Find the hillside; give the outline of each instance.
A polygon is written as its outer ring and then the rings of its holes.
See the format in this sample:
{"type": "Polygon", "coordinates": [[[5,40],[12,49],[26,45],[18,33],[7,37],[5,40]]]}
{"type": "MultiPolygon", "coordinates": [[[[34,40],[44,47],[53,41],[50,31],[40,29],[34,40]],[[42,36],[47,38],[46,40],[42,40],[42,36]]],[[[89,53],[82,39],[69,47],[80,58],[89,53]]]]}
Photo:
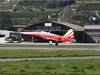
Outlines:
{"type": "Polygon", "coordinates": [[[62,18],[62,16],[64,21],[66,20],[79,25],[90,24],[92,23],[91,16],[95,16],[98,20],[99,18],[100,17],[96,15],[98,14],[99,16],[100,7],[100,3],[95,3],[94,1],[99,1],[97,0],[83,0],[85,1],[81,0],[77,0],[77,2],[70,7],[68,5],[70,4],[64,0],[53,0],[55,1],[49,0],[42,0],[44,1],[33,0],[29,1],[25,0],[16,0],[8,2],[3,1],[5,0],[0,0],[0,11],[7,12],[8,12],[8,16],[9,15],[11,20],[14,25],[28,25],[42,21],[48,20],[47,19],[48,15],[51,16],[50,20],[57,21],[59,17],[61,20],[62,18]],[[91,2],[89,3],[84,3],[86,2],[91,2]],[[90,3],[93,1],[94,3],[90,3]],[[79,3],[80,2],[82,3],[79,3]]]}

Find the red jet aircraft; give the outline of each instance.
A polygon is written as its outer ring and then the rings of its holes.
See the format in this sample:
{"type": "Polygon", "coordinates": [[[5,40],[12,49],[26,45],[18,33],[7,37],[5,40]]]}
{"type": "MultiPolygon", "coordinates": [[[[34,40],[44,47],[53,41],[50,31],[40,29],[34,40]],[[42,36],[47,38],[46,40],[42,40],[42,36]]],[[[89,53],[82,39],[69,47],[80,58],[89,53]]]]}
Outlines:
{"type": "Polygon", "coordinates": [[[33,37],[37,37],[50,40],[58,42],[74,42],[75,41],[74,37],[74,33],[73,29],[72,29],[68,30],[68,32],[63,36],[62,36],[48,32],[40,31],[42,32],[21,32],[22,34],[29,35],[33,37]]]}

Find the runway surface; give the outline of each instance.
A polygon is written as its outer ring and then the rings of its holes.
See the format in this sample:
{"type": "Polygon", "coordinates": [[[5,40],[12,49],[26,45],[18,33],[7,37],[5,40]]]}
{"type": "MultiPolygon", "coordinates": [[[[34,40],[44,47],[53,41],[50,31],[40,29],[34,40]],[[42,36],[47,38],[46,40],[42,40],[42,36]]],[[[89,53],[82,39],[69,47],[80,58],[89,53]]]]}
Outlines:
{"type": "Polygon", "coordinates": [[[82,43],[59,43],[59,46],[54,46],[54,43],[53,46],[49,46],[49,44],[47,43],[8,43],[6,44],[0,44],[0,49],[17,49],[15,50],[19,49],[22,50],[26,49],[37,50],[100,50],[100,44],[88,44],[84,43],[86,44],[82,43]]]}
{"type": "Polygon", "coordinates": [[[53,61],[60,60],[58,61],[63,60],[80,60],[84,59],[82,60],[87,59],[100,59],[100,56],[88,56],[84,57],[53,57],[41,58],[43,57],[39,58],[12,58],[2,59],[1,57],[0,62],[4,62],[17,61],[22,61],[27,60],[40,61],[53,61]]]}
{"type": "Polygon", "coordinates": [[[12,43],[0,44],[0,50],[3,49],[14,49],[12,50],[16,49],[15,50],[19,49],[22,50],[26,49],[37,50],[100,50],[100,44],[94,44],[80,43],[59,43],[59,46],[54,46],[54,44],[53,42],[53,46],[49,46],[49,44],[47,43],[27,43],[23,42],[25,43],[12,43]],[[76,46],[77,46],[77,47],[76,48],[76,46]],[[80,48],[80,46],[81,46],[81,47],[80,48]]]}
{"type": "Polygon", "coordinates": [[[26,50],[24,49],[31,50],[93,50],[100,51],[100,48],[52,48],[40,47],[0,47],[0,50],[5,49],[3,50],[7,49],[20,50],[26,50]]]}

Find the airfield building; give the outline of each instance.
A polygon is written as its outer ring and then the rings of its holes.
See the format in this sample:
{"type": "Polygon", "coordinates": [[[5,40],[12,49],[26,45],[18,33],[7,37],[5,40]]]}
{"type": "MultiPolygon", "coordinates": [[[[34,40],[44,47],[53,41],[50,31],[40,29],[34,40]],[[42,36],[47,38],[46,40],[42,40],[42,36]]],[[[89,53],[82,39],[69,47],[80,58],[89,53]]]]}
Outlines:
{"type": "Polygon", "coordinates": [[[84,38],[86,43],[100,43],[100,25],[85,25],[84,27],[84,31],[86,34],[84,38]]]}
{"type": "MultiPolygon", "coordinates": [[[[23,29],[23,31],[44,31],[49,32],[63,36],[69,29],[73,29],[75,32],[74,37],[75,35],[75,39],[77,43],[100,43],[100,26],[98,25],[86,25],[83,27],[73,24],[66,22],[59,22],[45,21],[46,22],[42,22],[35,24],[31,25],[23,29]]],[[[35,38],[34,36],[34,38],[30,36],[23,35],[23,37],[25,40],[25,41],[40,42],[48,42],[48,40],[46,40],[39,38],[35,38]]]]}
{"type": "MultiPolygon", "coordinates": [[[[37,31],[44,31],[56,34],[63,36],[69,29],[73,29],[75,32],[74,37],[75,35],[75,39],[77,43],[100,43],[100,26],[98,25],[86,25],[83,27],[73,24],[66,22],[55,22],[49,21],[45,21],[43,22],[42,22],[35,24],[29,26],[24,28],[23,31],[23,32],[30,31],[28,32],[34,31],[32,32],[37,31]]],[[[11,37],[16,37],[18,41],[23,41],[21,40],[23,37],[24,41],[29,42],[41,42],[39,43],[45,42],[49,42],[49,40],[44,39],[30,36],[24,35],[21,34],[17,32],[18,33],[14,32],[10,32],[6,34],[9,35],[11,37]]],[[[1,36],[2,34],[2,32],[0,31],[1,36]]]]}
{"type": "MultiPolygon", "coordinates": [[[[45,21],[46,22],[42,22],[35,24],[34,24],[23,29],[23,31],[44,31],[49,32],[63,36],[69,29],[74,29],[75,33],[75,36],[76,42],[83,42],[84,41],[82,37],[84,33],[84,29],[81,27],[77,25],[71,24],[67,22],[59,22],[45,21]]],[[[46,40],[39,38],[34,37],[34,38],[30,36],[23,35],[24,40],[26,41],[39,42],[48,42],[48,40],[46,40]]]]}

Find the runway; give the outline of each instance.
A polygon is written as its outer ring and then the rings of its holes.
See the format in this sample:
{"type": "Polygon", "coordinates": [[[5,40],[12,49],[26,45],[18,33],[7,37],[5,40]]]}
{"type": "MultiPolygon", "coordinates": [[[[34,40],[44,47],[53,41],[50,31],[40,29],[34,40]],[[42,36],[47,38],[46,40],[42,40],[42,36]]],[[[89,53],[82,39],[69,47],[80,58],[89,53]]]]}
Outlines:
{"type": "Polygon", "coordinates": [[[91,59],[100,59],[100,56],[87,56],[85,57],[53,57],[41,58],[43,57],[39,58],[8,58],[4,59],[0,58],[0,62],[4,62],[17,61],[55,61],[60,60],[58,61],[67,60],[80,60],[84,59],[82,60],[91,59]]]}
{"type": "Polygon", "coordinates": [[[20,50],[18,49],[22,50],[26,49],[30,50],[28,49],[35,50],[100,50],[100,44],[94,44],[80,43],[59,43],[59,46],[55,46],[53,42],[53,46],[49,46],[49,44],[47,43],[33,43],[27,42],[29,43],[25,42],[22,42],[24,43],[12,43],[0,44],[0,50],[3,49],[7,49],[20,50]]]}
{"type": "Polygon", "coordinates": [[[9,49],[12,50],[10,49],[15,50],[27,50],[25,49],[30,50],[93,50],[100,51],[100,48],[53,48],[41,47],[0,47],[0,50],[5,50],[9,49]]]}

